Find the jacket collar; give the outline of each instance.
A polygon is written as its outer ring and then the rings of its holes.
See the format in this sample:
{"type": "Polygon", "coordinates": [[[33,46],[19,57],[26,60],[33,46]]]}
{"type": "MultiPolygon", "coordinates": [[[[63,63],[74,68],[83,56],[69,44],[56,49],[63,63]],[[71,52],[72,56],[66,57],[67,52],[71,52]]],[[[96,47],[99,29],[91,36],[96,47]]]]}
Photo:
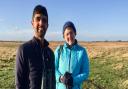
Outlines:
{"type": "Polygon", "coordinates": [[[77,40],[75,38],[75,42],[71,45],[70,45],[66,42],[65,41],[64,46],[70,49],[71,49],[76,45],[78,44],[77,40]]]}
{"type": "MultiPolygon", "coordinates": [[[[39,41],[40,40],[35,37],[33,37],[32,42],[37,45],[41,47],[41,42],[39,41]]],[[[44,41],[44,47],[48,47],[49,43],[45,38],[44,41]]]]}

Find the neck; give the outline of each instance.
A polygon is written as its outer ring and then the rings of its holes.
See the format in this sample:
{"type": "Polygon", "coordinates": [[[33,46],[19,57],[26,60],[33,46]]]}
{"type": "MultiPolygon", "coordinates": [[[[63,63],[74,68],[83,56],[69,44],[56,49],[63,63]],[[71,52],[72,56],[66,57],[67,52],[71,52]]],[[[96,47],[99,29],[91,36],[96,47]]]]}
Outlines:
{"type": "Polygon", "coordinates": [[[73,42],[68,45],[72,46],[75,42],[75,39],[73,42]]]}
{"type": "Polygon", "coordinates": [[[71,43],[73,44],[69,44],[67,43],[68,48],[73,48],[71,47],[77,43],[77,40],[75,40],[71,43]]]}
{"type": "Polygon", "coordinates": [[[43,38],[36,36],[35,37],[40,41],[42,48],[44,45],[44,38],[43,38]]]}

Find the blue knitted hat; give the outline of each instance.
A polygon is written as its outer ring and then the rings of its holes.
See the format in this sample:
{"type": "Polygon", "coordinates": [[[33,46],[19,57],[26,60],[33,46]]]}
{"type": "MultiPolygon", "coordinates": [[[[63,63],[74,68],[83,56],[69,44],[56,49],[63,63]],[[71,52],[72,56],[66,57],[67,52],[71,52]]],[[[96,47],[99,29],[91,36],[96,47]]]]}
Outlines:
{"type": "Polygon", "coordinates": [[[71,27],[73,30],[76,36],[76,29],[74,25],[71,21],[68,21],[64,24],[63,29],[63,35],[65,31],[65,30],[67,27],[71,27]]]}

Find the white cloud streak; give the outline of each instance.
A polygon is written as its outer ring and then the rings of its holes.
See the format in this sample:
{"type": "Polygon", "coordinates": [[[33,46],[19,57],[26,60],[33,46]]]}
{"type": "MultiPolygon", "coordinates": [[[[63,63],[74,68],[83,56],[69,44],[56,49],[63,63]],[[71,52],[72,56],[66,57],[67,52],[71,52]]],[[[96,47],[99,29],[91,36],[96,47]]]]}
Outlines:
{"type": "MultiPolygon", "coordinates": [[[[14,27],[14,30],[3,30],[5,31],[0,30],[0,40],[7,40],[11,41],[9,40],[18,41],[25,41],[30,40],[33,36],[33,30],[31,29],[18,29],[18,27],[14,27]]],[[[117,34],[119,35],[115,34],[116,35],[109,34],[103,35],[105,34],[94,34],[94,33],[92,34],[88,32],[77,32],[76,40],[77,39],[80,41],[104,41],[106,40],[111,41],[122,40],[127,41],[128,39],[127,40],[128,36],[127,35],[123,35],[117,34]]],[[[62,32],[48,31],[46,34],[45,38],[50,41],[60,41],[64,40],[63,37],[62,32]]]]}

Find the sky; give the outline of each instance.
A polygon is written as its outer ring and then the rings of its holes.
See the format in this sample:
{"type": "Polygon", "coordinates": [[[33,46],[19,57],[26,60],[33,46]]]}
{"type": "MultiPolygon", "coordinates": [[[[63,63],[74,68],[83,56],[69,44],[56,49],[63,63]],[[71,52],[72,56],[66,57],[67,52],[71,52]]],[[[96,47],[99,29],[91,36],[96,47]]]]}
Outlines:
{"type": "Polygon", "coordinates": [[[112,41],[118,41],[116,40],[128,41],[128,0],[53,0],[5,0],[1,0],[0,3],[0,40],[11,41],[25,41],[29,40],[34,36],[33,31],[34,33],[31,23],[32,13],[35,6],[39,4],[44,5],[47,9],[49,17],[49,25],[48,30],[45,37],[48,41],[64,41],[62,33],[63,26],[66,21],[72,21],[76,27],[77,31],[76,39],[80,41],[107,41],[105,40],[112,41]]]}

